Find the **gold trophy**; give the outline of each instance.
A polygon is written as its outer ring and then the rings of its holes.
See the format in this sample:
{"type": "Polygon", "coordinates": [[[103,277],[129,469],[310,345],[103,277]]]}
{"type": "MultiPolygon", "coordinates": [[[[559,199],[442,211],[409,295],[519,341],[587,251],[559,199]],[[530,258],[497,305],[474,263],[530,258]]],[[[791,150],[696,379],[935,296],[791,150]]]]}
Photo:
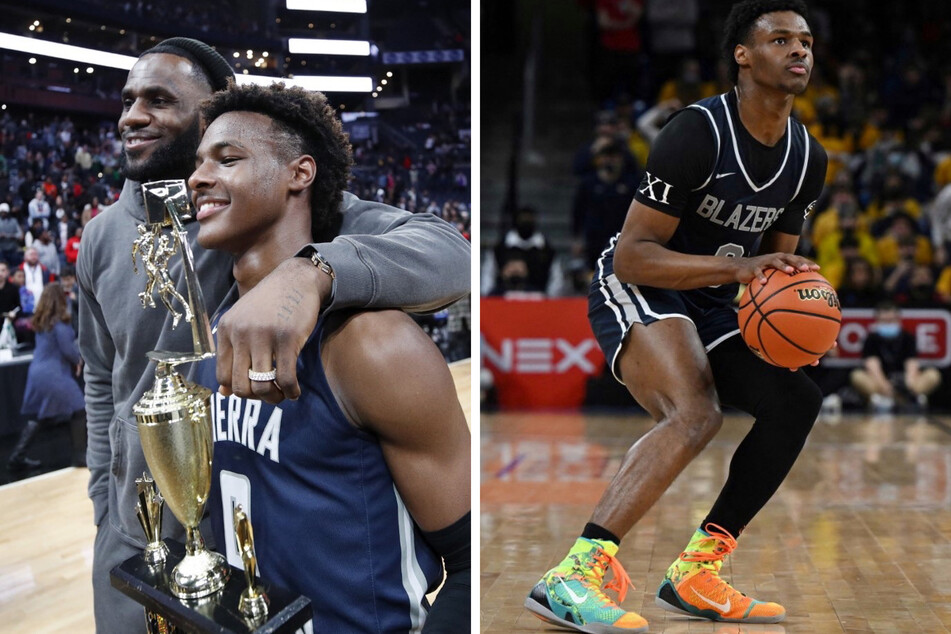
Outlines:
{"type": "Polygon", "coordinates": [[[260,623],[266,619],[268,612],[267,598],[262,588],[255,584],[257,560],[255,556],[253,530],[249,519],[240,504],[233,509],[233,521],[237,547],[243,562],[247,586],[241,594],[238,606],[240,614],[253,623],[260,623]]]}
{"type": "Polygon", "coordinates": [[[213,357],[215,351],[208,317],[195,271],[194,261],[183,224],[193,213],[184,180],[168,180],[145,183],[142,187],[148,218],[147,224],[139,227],[140,236],[133,245],[132,258],[137,273],[136,256],[141,256],[147,276],[146,290],[138,295],[144,307],[155,307],[155,293],[173,316],[173,329],[183,317],[191,325],[193,344],[192,352],[151,351],[147,356],[156,362],[155,383],[133,407],[144,455],[154,478],[169,508],[186,529],[185,557],[171,572],[168,587],[177,598],[194,599],[211,595],[224,587],[229,569],[223,556],[206,549],[199,531],[199,524],[210,493],[213,449],[210,390],[185,380],[174,366],[213,357]],[[188,298],[179,293],[169,273],[169,261],[180,248],[188,298]],[[171,234],[162,232],[170,226],[171,234]]]}

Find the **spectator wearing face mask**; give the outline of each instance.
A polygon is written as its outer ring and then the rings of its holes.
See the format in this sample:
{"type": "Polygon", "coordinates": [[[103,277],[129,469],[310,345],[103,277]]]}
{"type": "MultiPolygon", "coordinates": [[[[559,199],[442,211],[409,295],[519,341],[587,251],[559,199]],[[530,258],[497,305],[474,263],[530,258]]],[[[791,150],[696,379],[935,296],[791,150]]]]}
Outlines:
{"type": "Polygon", "coordinates": [[[862,354],[863,366],[852,371],[851,383],[867,400],[875,412],[891,412],[898,401],[907,401],[921,409],[927,408],[929,394],[933,393],[941,383],[940,373],[934,367],[920,368],[915,337],[902,329],[900,310],[893,302],[883,302],[876,307],[874,324],[864,344],[862,354]]]}
{"type": "Polygon", "coordinates": [[[535,210],[530,207],[522,207],[516,213],[513,225],[506,233],[501,242],[496,246],[484,272],[489,274],[488,279],[484,279],[484,289],[488,283],[487,293],[496,294],[504,294],[510,291],[520,291],[534,293],[542,293],[551,292],[553,282],[552,269],[554,261],[554,251],[545,235],[538,229],[535,210]]]}
{"type": "Polygon", "coordinates": [[[572,163],[572,171],[576,177],[584,179],[594,174],[597,169],[597,156],[607,145],[616,143],[620,144],[620,150],[623,156],[625,169],[630,170],[637,170],[637,161],[625,145],[628,136],[625,130],[625,125],[616,111],[612,110],[601,110],[595,116],[595,124],[592,138],[586,142],[575,152],[572,163]]]}

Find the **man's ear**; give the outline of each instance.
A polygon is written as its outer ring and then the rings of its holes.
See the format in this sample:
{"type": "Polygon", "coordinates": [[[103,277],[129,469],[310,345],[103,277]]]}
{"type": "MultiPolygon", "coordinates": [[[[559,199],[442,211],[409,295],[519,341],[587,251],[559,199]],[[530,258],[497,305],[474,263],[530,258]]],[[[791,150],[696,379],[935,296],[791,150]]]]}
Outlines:
{"type": "Polygon", "coordinates": [[[734,48],[734,59],[740,67],[747,67],[750,65],[749,60],[749,52],[746,46],[739,44],[734,48]]]}
{"type": "Polygon", "coordinates": [[[316,175],[316,163],[313,157],[309,155],[302,155],[293,161],[290,166],[293,171],[290,186],[291,191],[302,191],[308,189],[312,184],[316,175]]]}

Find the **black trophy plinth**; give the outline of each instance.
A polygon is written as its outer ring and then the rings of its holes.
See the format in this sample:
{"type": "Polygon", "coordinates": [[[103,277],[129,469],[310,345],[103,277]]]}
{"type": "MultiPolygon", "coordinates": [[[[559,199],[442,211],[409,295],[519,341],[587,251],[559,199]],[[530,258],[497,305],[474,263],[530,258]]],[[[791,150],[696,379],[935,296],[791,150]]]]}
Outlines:
{"type": "Polygon", "coordinates": [[[222,590],[208,597],[190,600],[176,598],[168,589],[167,576],[184,556],[184,544],[166,539],[169,552],[164,566],[148,566],[140,553],[112,569],[110,576],[112,585],[148,609],[166,618],[169,623],[188,633],[243,634],[263,634],[293,632],[303,627],[312,617],[311,599],[258,579],[257,584],[262,586],[268,598],[268,618],[263,624],[256,626],[248,622],[238,611],[239,598],[243,590],[247,587],[243,571],[232,566],[228,582],[222,590]]]}

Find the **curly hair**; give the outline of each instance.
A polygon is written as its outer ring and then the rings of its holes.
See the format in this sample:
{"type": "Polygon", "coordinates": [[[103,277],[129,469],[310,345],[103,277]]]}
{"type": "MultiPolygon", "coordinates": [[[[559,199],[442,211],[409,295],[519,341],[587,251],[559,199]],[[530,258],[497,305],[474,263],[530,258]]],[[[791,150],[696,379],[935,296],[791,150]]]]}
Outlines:
{"type": "Polygon", "coordinates": [[[781,11],[791,11],[801,15],[808,23],[808,10],[806,4],[801,0],[747,0],[733,5],[724,25],[724,37],[722,45],[722,53],[728,65],[728,71],[731,81],[735,84],[738,80],[739,67],[734,58],[734,50],[737,45],[748,43],[755,22],[764,14],[781,11]]]}
{"type": "Polygon", "coordinates": [[[306,91],[297,87],[287,87],[282,83],[273,83],[267,86],[231,84],[227,89],[218,92],[202,103],[201,114],[206,126],[225,113],[236,111],[260,113],[272,119],[276,135],[276,145],[282,154],[281,158],[288,161],[305,154],[313,157],[318,167],[311,190],[312,238],[317,242],[331,240],[339,231],[342,220],[340,205],[350,177],[350,169],[353,162],[351,145],[340,121],[323,93],[306,91]]]}

